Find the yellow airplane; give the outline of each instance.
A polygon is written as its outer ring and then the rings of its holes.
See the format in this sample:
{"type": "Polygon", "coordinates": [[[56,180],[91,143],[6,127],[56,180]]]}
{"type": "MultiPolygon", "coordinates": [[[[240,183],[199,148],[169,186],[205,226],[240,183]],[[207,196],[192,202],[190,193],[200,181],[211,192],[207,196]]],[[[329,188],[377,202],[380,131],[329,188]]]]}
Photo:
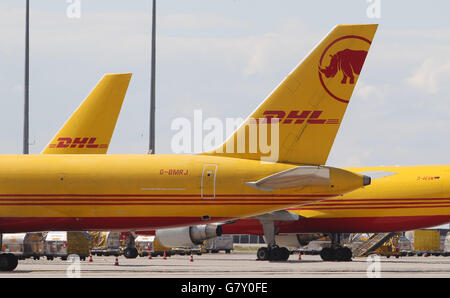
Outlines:
{"type": "MultiPolygon", "coordinates": [[[[125,95],[126,90],[121,86],[117,89],[111,88],[111,81],[115,79],[110,75],[106,75],[88,97],[83,102],[60,129],[42,152],[42,154],[106,154],[112,137],[125,95]]],[[[17,258],[7,253],[0,257],[0,262],[7,262],[0,264],[0,270],[13,270],[17,265],[17,258]]],[[[5,249],[1,243],[1,234],[0,236],[0,245],[5,252],[5,249]]]]}
{"type": "Polygon", "coordinates": [[[42,154],[106,154],[112,137],[123,102],[131,75],[124,75],[122,80],[119,75],[104,75],[96,87],[70,117],[42,152],[42,154]]]}
{"type": "MultiPolygon", "coordinates": [[[[276,226],[276,233],[266,230],[264,218],[258,217],[242,219],[234,223],[221,225],[221,229],[223,234],[243,234],[266,235],[266,239],[272,240],[271,245],[295,246],[305,245],[310,241],[321,237],[325,234],[331,235],[332,246],[322,251],[321,257],[327,261],[333,260],[344,261],[350,261],[353,253],[347,248],[341,246],[337,236],[341,233],[376,233],[405,231],[441,225],[450,222],[450,166],[419,166],[397,167],[379,167],[347,168],[347,170],[373,177],[371,185],[329,200],[313,203],[298,207],[286,209],[292,217],[279,218],[271,222],[276,226]]],[[[268,254],[268,248],[261,248],[257,255],[259,259],[264,260],[282,257],[268,254]]],[[[166,238],[173,236],[173,230],[159,232],[166,238]]]]}
{"type": "MultiPolygon", "coordinates": [[[[341,25],[334,28],[274,91],[221,147],[209,153],[197,155],[130,155],[78,154],[0,155],[0,233],[13,232],[55,230],[140,230],[213,223],[253,216],[338,196],[370,184],[370,177],[340,169],[323,166],[327,158],[378,25],[341,25]]],[[[89,97],[124,97],[131,74],[112,74],[105,76],[89,97]]],[[[93,135],[69,140],[59,137],[51,142],[48,149],[69,148],[79,153],[78,149],[97,149],[107,141],[98,142],[93,135]]],[[[0,255],[0,270],[13,270],[18,262],[11,254],[0,255]]],[[[93,121],[92,125],[98,125],[100,132],[102,123],[93,121]]]]}
{"type": "MultiPolygon", "coordinates": [[[[258,251],[258,258],[262,260],[267,259],[287,259],[286,249],[279,248],[277,244],[288,246],[304,245],[315,237],[322,237],[324,233],[331,235],[332,246],[323,259],[346,261],[351,259],[351,251],[341,246],[336,236],[340,233],[355,233],[364,232],[368,233],[404,231],[435,226],[450,223],[450,166],[411,166],[409,167],[380,167],[346,168],[346,170],[372,177],[372,185],[350,192],[338,197],[293,208],[289,208],[286,213],[279,213],[275,216],[262,215],[221,225],[221,233],[228,234],[245,234],[264,235],[268,244],[268,248],[263,248],[258,251]]],[[[194,227],[156,230],[156,234],[165,246],[190,246],[200,243],[205,237],[197,237],[194,233],[186,237],[179,237],[202,227],[194,227]]],[[[319,69],[323,76],[319,79],[325,82],[327,75],[331,77],[337,68],[332,66],[336,56],[331,54],[329,65],[319,69]]],[[[137,234],[144,234],[155,233],[154,231],[144,231],[137,234]]],[[[343,83],[346,77],[341,77],[343,83]]]]}

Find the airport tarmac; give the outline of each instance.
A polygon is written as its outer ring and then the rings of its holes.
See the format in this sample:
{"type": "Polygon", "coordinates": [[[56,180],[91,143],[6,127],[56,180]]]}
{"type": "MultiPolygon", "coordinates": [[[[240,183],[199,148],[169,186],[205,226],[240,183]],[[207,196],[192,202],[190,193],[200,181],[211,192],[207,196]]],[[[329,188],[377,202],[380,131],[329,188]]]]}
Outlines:
{"type": "Polygon", "coordinates": [[[318,278],[346,278],[353,277],[364,278],[369,276],[386,278],[409,277],[450,278],[450,257],[416,257],[390,258],[380,257],[378,262],[374,259],[361,258],[355,259],[351,262],[323,262],[319,256],[302,256],[300,261],[296,254],[290,256],[288,262],[279,262],[257,261],[254,252],[233,252],[229,254],[222,253],[214,254],[193,255],[193,262],[190,261],[190,256],[175,256],[169,257],[165,260],[161,257],[155,257],[151,259],[147,257],[139,257],[135,259],[118,258],[119,265],[115,267],[115,257],[104,257],[94,256],[92,263],[85,261],[78,264],[58,259],[49,261],[44,258],[40,260],[22,259],[14,272],[1,272],[0,277],[29,278],[61,278],[74,276],[84,278],[172,278],[295,278],[309,277],[318,278]]]}

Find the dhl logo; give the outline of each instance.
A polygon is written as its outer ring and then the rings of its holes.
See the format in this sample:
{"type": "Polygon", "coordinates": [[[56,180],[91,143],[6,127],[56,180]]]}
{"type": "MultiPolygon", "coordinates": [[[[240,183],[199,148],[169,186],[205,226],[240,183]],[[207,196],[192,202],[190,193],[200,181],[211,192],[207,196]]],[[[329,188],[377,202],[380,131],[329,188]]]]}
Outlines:
{"type": "Polygon", "coordinates": [[[266,111],[263,113],[265,117],[264,123],[272,123],[272,119],[278,119],[280,124],[301,124],[305,123],[312,124],[339,124],[341,120],[337,119],[321,119],[320,117],[323,112],[318,110],[312,111],[305,110],[301,112],[296,110],[291,111],[288,113],[284,111],[279,111],[273,110],[271,111],[266,111]]]}
{"type": "Polygon", "coordinates": [[[109,144],[96,144],[96,138],[90,137],[77,137],[73,139],[71,138],[58,138],[57,140],[58,144],[50,144],[49,147],[52,148],[85,148],[90,149],[103,148],[107,148],[109,144]]]}

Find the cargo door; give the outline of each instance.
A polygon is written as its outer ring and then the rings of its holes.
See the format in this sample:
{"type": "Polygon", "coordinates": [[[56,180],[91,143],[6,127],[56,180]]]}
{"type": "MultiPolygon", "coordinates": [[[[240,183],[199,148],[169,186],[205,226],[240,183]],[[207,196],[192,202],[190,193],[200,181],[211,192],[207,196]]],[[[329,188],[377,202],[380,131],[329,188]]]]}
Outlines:
{"type": "Polygon", "coordinates": [[[215,186],[217,169],[217,165],[207,164],[208,165],[204,165],[202,174],[201,189],[202,199],[215,199],[215,186]]]}

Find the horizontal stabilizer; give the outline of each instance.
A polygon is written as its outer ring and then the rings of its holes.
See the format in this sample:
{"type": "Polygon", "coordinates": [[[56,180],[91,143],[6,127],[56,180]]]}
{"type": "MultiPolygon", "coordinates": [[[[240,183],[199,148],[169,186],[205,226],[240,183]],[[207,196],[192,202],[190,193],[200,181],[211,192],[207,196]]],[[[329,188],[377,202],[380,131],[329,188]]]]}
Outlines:
{"type": "Polygon", "coordinates": [[[319,167],[301,166],[274,174],[270,176],[261,179],[255,182],[246,182],[244,183],[259,190],[270,191],[282,189],[296,188],[306,186],[325,186],[330,185],[330,172],[329,168],[319,167]]]}

